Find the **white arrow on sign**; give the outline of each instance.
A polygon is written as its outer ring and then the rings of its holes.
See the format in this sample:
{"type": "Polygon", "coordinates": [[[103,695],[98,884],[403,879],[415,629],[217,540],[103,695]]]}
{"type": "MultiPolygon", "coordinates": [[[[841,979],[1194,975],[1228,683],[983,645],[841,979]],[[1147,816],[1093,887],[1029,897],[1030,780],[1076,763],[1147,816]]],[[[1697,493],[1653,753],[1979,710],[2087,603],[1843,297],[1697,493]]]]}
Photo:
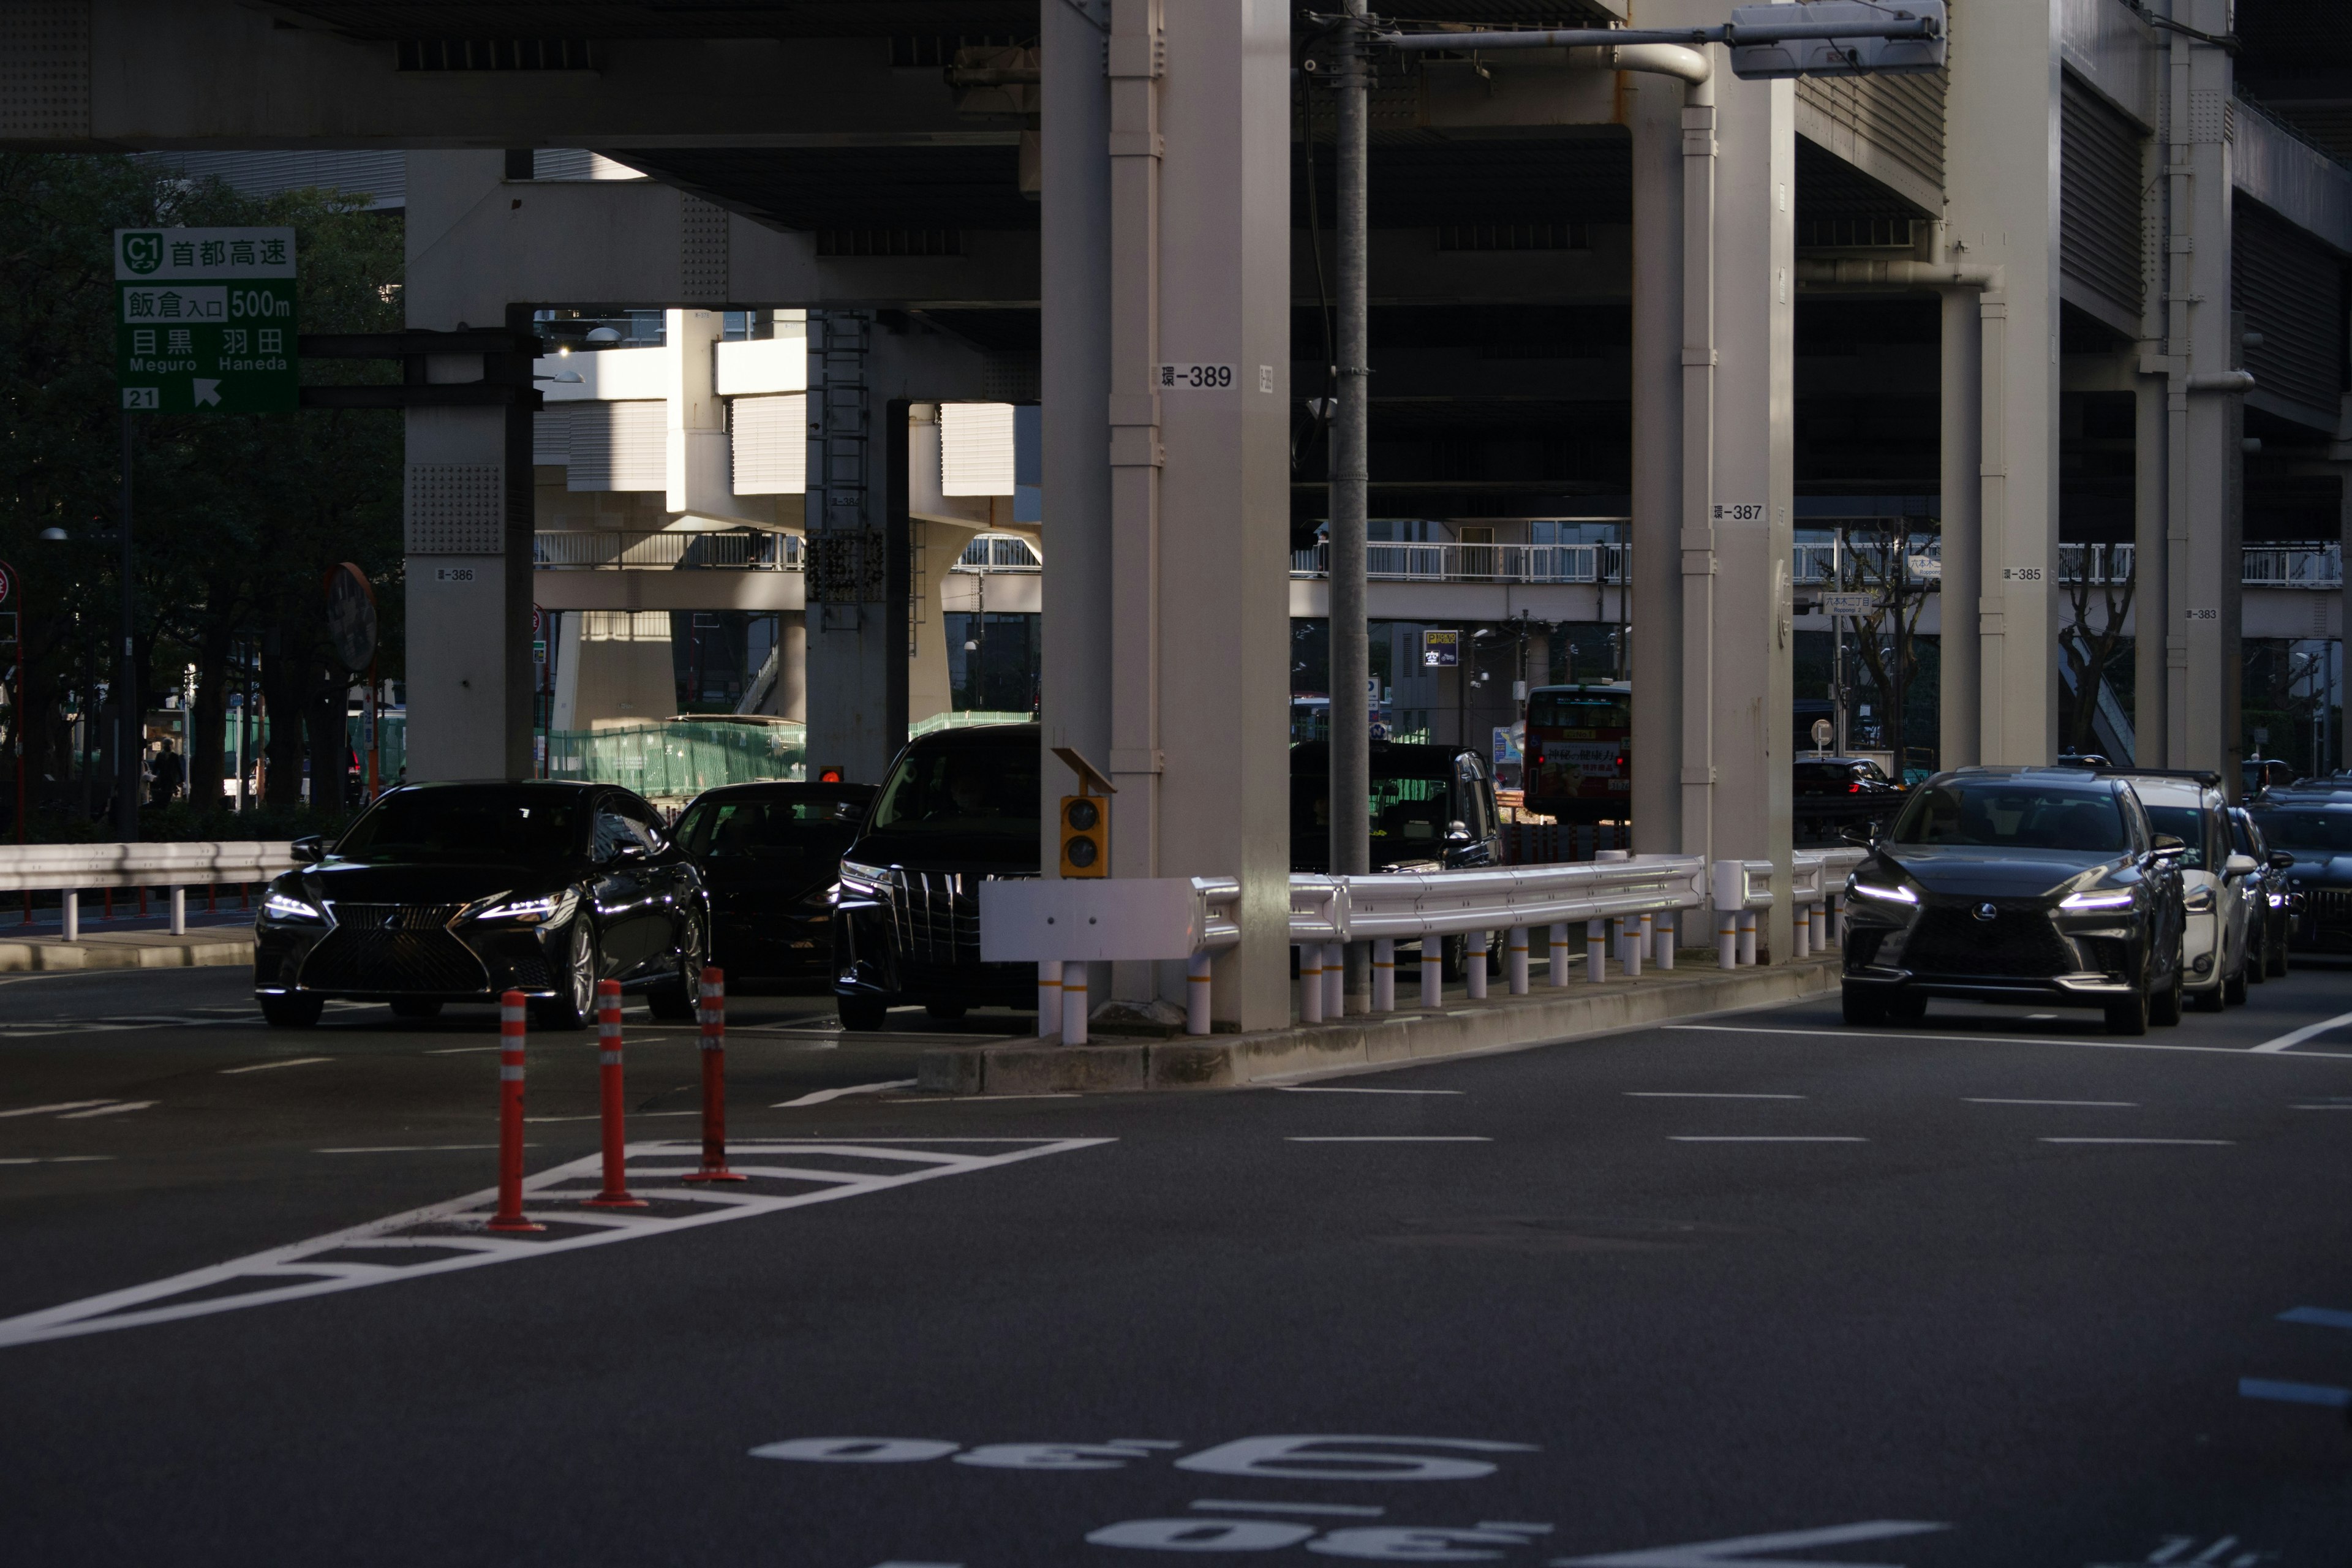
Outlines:
{"type": "Polygon", "coordinates": [[[220,384],[217,379],[192,378],[194,405],[218,405],[221,400],[216,390],[220,384]]]}
{"type": "Polygon", "coordinates": [[[1941,1522],[1876,1521],[1805,1531],[1759,1535],[1606,1555],[1552,1560],[1554,1568],[1723,1568],[1727,1564],[1769,1565],[1772,1568],[1901,1568],[1900,1564],[1862,1563],[1755,1556],[1755,1553],[1853,1543],[1935,1531],[1951,1528],[1941,1522]]]}

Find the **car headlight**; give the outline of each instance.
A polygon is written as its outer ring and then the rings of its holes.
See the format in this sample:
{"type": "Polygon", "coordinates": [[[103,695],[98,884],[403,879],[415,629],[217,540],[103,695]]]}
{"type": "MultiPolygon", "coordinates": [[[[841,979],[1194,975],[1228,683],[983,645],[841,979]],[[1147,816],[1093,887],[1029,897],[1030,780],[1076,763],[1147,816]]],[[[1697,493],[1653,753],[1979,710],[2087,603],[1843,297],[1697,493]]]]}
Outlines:
{"type": "Polygon", "coordinates": [[[520,899],[503,893],[484,900],[460,918],[473,922],[503,921],[522,925],[556,925],[567,921],[577,909],[579,899],[575,889],[566,889],[559,893],[520,899]]]}
{"type": "Polygon", "coordinates": [[[323,910],[305,899],[282,891],[272,891],[266,900],[263,908],[264,915],[268,919],[284,921],[324,923],[326,918],[323,910]]]}
{"type": "Polygon", "coordinates": [[[1849,880],[1848,890],[1852,895],[1874,900],[1907,906],[1916,906],[1919,900],[1916,893],[1909,888],[1897,884],[1884,884],[1869,882],[1855,878],[1849,880]]]}
{"type": "Polygon", "coordinates": [[[2083,891],[2069,895],[2061,901],[2060,909],[2069,910],[2103,910],[2127,908],[2133,903],[2135,895],[2127,889],[2083,891]]]}
{"type": "Polygon", "coordinates": [[[887,868],[870,866],[844,859],[840,864],[837,887],[842,893],[856,896],[870,896],[877,893],[881,886],[887,881],[889,874],[887,868]]]}

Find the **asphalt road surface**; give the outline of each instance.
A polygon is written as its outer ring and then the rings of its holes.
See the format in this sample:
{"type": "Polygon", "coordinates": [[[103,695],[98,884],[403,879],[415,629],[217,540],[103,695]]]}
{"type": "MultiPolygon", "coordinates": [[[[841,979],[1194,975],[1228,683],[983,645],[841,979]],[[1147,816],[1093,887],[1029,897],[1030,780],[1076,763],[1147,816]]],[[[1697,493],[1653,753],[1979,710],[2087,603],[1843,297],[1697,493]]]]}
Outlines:
{"type": "Polygon", "coordinates": [[[2343,1566],[2352,1546],[2352,973],[2301,970],[2230,1013],[2117,1042],[2084,1016],[1938,1007],[1920,1028],[1855,1032],[1813,1004],[1391,1072],[1234,1092],[938,1102],[912,1096],[914,1037],[842,1037],[818,997],[734,998],[729,1056],[734,1184],[694,1185],[698,1058],[691,1031],[630,1016],[631,1184],[648,1208],[589,1211],[598,1129],[591,1036],[534,1037],[529,1101],[533,1236],[490,1237],[478,1223],[494,1169],[495,1020],[480,1008],[420,1026],[348,1007],[313,1032],[262,1029],[236,971],[28,977],[0,988],[0,1555],[20,1563],[773,1563],[793,1568],[998,1568],[1384,1561],[1676,1566],[1760,1563],[1975,1568],[2137,1563],[2343,1566]]]}

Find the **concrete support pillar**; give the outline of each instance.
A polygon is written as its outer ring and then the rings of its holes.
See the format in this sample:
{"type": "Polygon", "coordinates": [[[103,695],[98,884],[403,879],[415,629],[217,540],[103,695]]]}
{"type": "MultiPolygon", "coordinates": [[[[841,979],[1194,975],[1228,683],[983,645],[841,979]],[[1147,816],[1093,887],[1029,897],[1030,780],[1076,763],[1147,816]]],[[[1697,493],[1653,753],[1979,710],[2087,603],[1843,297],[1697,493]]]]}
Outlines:
{"type": "Polygon", "coordinates": [[[877,784],[906,736],[908,630],[906,409],[882,391],[874,312],[861,310],[813,310],[808,312],[809,444],[806,471],[807,584],[806,638],[808,762],[811,770],[838,766],[849,781],[877,784]]]}
{"type": "MultiPolygon", "coordinates": [[[[2166,36],[2168,136],[2166,352],[2169,366],[2167,533],[2167,765],[2219,770],[2234,795],[2239,758],[2241,551],[2238,505],[2242,414],[2239,400],[2213,384],[2240,363],[2240,331],[2232,302],[2231,159],[2225,107],[2234,92],[2231,60],[2222,49],[2177,32],[2166,36]]],[[[2232,16],[2229,0],[2173,0],[2174,19],[2215,35],[2228,32],[2232,16]]]]}
{"type": "Polygon", "coordinates": [[[666,405],[666,510],[672,513],[730,514],[733,510],[730,458],[723,405],[715,389],[716,346],[723,335],[723,313],[707,310],[671,310],[665,312],[666,342],[673,351],[666,405]]]}
{"type": "MultiPolygon", "coordinates": [[[[1113,876],[1238,875],[1242,941],[1215,960],[1213,1005],[1218,1020],[1253,1030],[1284,1023],[1288,911],[1287,649],[1289,111],[1287,13],[1270,0],[1114,0],[1108,42],[1074,6],[1044,10],[1045,504],[1056,523],[1054,570],[1045,579],[1046,742],[1085,751],[1117,784],[1111,850],[1113,876]],[[1231,382],[1209,389],[1160,384],[1162,360],[1232,366],[1231,382]]],[[[1118,965],[1111,984],[1119,1000],[1181,999],[1181,965],[1118,965]]],[[[1049,793],[1066,775],[1049,761],[1049,793]]]]}
{"type": "Polygon", "coordinates": [[[1972,760],[1990,764],[2046,763],[2054,754],[2056,710],[2055,605],[2059,342],[2058,163],[2052,152],[2060,145],[2059,5],[2053,0],[2026,0],[1977,24],[1953,28],[1947,110],[1948,248],[1961,266],[2000,268],[2000,282],[1976,301],[1981,342],[1979,570],[1974,604],[1954,589],[1954,542],[1947,534],[1943,613],[1945,664],[1969,657],[1968,632],[1976,631],[1978,743],[1972,760]]]}
{"type": "Polygon", "coordinates": [[[1686,557],[1683,541],[1684,268],[1684,84],[1668,78],[1645,75],[1631,78],[1634,254],[1643,259],[1633,274],[1632,372],[1633,473],[1632,638],[1634,754],[1632,810],[1635,847],[1644,853],[1707,853],[1704,837],[1686,837],[1684,800],[1686,761],[1697,788],[1707,784],[1706,752],[1685,758],[1685,703],[1694,691],[1704,708],[1706,666],[1685,671],[1685,571],[1703,616],[1711,609],[1713,555],[1704,541],[1686,557]]]}

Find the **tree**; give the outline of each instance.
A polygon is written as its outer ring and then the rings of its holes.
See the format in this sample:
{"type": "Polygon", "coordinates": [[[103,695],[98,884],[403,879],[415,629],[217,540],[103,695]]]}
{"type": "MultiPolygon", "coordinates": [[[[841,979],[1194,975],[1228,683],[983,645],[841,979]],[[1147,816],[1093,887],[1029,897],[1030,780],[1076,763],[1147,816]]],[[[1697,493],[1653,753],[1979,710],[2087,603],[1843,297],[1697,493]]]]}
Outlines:
{"type": "Polygon", "coordinates": [[[2101,689],[2126,640],[2123,628],[2136,591],[2136,552],[2128,552],[2131,562],[2119,577],[2106,562],[2116,553],[2097,546],[2081,547],[2081,568],[2072,574],[2061,573],[2061,587],[2067,599],[2069,616],[2057,639],[2071,675],[2072,696],[2062,750],[2078,753],[2098,750],[2094,738],[2101,689]],[[2095,618],[2091,612],[2095,589],[2101,612],[2095,618]]]}
{"type": "MultiPolygon", "coordinates": [[[[113,364],[111,229],[120,226],[291,225],[297,233],[300,326],[310,332],[397,330],[403,245],[399,221],[366,212],[359,199],[318,190],[259,199],[125,157],[0,153],[0,543],[26,573],[26,712],[16,716],[53,810],[72,804],[66,705],[94,714],[100,684],[119,685],[112,636],[120,592],[115,548],[89,539],[116,520],[121,436],[113,364]],[[79,542],[61,546],[37,542],[46,527],[61,527],[79,542]]],[[[144,712],[161,692],[192,687],[190,795],[207,807],[220,802],[227,677],[241,637],[276,645],[262,663],[273,716],[271,797],[283,802],[299,792],[306,724],[321,755],[317,805],[341,805],[343,672],[330,668],[324,641],[323,574],[339,561],[353,560],[370,575],[384,615],[383,671],[400,674],[400,416],[394,411],[306,410],[271,416],[138,416],[133,459],[137,595],[132,699],[144,712]]],[[[310,362],[304,382],[394,379],[398,371],[382,363],[310,362]]]]}

